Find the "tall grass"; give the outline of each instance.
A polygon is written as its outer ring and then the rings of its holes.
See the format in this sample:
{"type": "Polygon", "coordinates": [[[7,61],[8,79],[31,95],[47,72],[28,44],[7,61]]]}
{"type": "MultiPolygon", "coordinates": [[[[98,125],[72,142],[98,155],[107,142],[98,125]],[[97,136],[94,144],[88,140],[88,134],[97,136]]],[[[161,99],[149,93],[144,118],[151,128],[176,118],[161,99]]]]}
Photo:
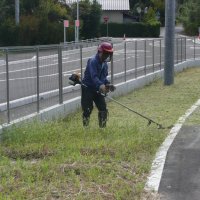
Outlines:
{"type": "MultiPolygon", "coordinates": [[[[157,129],[156,125],[147,126],[147,121],[113,102],[108,102],[109,116],[109,120],[106,129],[99,129],[96,108],[92,113],[89,127],[83,129],[81,119],[81,111],[70,115],[63,119],[43,123],[41,122],[35,122],[24,124],[19,127],[15,127],[4,132],[2,136],[0,148],[0,199],[17,199],[21,200],[26,199],[96,199],[141,199],[144,194],[143,189],[147,177],[150,170],[153,158],[158,148],[170,131],[167,129],[157,129]]],[[[198,86],[200,79],[200,68],[193,68],[176,75],[175,84],[171,86],[164,86],[161,80],[155,82],[141,89],[119,98],[117,100],[153,119],[166,126],[174,124],[179,117],[199,98],[200,88],[198,86]]]]}

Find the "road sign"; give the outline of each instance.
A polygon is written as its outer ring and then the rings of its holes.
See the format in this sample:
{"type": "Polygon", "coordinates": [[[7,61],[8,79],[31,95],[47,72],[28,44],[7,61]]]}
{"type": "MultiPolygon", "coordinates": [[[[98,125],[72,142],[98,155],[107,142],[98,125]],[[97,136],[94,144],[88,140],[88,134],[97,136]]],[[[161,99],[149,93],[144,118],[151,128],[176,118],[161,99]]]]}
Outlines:
{"type": "Polygon", "coordinates": [[[80,24],[79,20],[75,20],[75,24],[77,28],[78,26],[79,28],[80,24]]]}
{"type": "Polygon", "coordinates": [[[109,17],[108,16],[104,16],[103,18],[105,23],[107,23],[109,19],[109,17]]]}
{"type": "Polygon", "coordinates": [[[69,27],[69,20],[64,20],[64,27],[69,27]]]}

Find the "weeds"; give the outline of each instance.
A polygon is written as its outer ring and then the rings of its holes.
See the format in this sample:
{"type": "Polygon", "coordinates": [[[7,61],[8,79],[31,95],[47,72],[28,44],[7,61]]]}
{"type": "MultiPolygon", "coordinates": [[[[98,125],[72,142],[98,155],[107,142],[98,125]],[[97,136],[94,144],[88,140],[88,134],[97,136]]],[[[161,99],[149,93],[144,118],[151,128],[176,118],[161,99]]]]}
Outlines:
{"type": "MultiPolygon", "coordinates": [[[[35,122],[12,128],[3,133],[0,148],[0,199],[14,199],[18,200],[29,199],[61,199],[59,200],[68,199],[86,200],[95,199],[114,199],[150,199],[150,197],[157,199],[157,195],[147,193],[143,191],[145,182],[151,167],[152,160],[157,150],[167,135],[169,130],[163,130],[159,129],[154,125],[147,127],[147,121],[119,106],[109,101],[108,105],[109,113],[109,119],[107,127],[103,130],[98,128],[97,110],[93,111],[89,127],[85,129],[82,127],[81,116],[80,112],[59,120],[45,123],[39,122],[35,122]]],[[[180,74],[176,75],[175,84],[169,87],[163,86],[162,81],[157,81],[148,86],[120,98],[117,100],[153,119],[167,126],[175,123],[180,116],[199,98],[200,89],[198,86],[200,79],[200,69],[195,68],[187,70],[180,74]]]]}

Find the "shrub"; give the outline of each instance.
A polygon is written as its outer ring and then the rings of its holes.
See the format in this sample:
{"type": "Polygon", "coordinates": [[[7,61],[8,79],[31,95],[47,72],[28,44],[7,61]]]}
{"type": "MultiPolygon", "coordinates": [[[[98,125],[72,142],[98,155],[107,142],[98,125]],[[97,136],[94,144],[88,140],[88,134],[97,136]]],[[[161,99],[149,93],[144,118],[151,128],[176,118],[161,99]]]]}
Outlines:
{"type": "MultiPolygon", "coordinates": [[[[127,37],[159,37],[160,33],[160,25],[159,23],[151,25],[150,24],[140,23],[129,23],[123,24],[113,23],[109,23],[108,26],[108,32],[109,36],[114,37],[123,37],[123,36],[125,33],[127,37]]],[[[101,36],[106,36],[107,30],[107,25],[105,24],[101,24],[101,31],[100,29],[101,36]]]]}
{"type": "Polygon", "coordinates": [[[9,18],[4,21],[4,22],[0,24],[0,46],[13,46],[18,44],[19,43],[18,39],[19,31],[19,27],[15,25],[15,24],[14,20],[13,20],[9,18]]]}

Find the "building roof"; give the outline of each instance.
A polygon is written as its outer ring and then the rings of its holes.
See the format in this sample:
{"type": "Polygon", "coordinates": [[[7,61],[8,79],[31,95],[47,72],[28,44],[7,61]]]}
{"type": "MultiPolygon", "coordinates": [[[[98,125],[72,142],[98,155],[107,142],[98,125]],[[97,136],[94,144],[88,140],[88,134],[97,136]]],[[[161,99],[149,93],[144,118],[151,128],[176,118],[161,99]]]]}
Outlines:
{"type": "MultiPolygon", "coordinates": [[[[130,10],[130,7],[129,0],[97,0],[97,1],[101,6],[102,4],[102,10],[130,10]]],[[[76,0],[66,0],[66,3],[69,4],[75,3],[78,1],[76,0]]],[[[93,0],[89,0],[91,1],[93,0]]]]}

